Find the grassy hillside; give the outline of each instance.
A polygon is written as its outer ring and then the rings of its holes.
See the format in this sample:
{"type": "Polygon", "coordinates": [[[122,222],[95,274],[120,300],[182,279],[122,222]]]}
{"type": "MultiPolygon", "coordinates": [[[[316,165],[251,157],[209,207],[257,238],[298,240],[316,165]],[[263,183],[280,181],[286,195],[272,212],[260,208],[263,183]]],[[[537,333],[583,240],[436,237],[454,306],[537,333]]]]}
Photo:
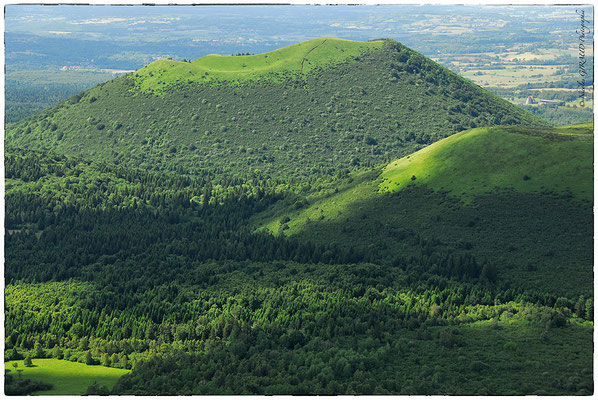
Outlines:
{"type": "Polygon", "coordinates": [[[37,395],[81,395],[86,394],[87,388],[95,383],[101,386],[105,386],[111,389],[121,376],[131,371],[122,369],[110,368],[98,365],[90,365],[62,360],[52,359],[32,359],[34,367],[25,367],[22,361],[10,361],[5,362],[5,369],[9,371],[17,381],[19,376],[13,365],[16,362],[18,365],[17,369],[22,370],[21,375],[22,379],[29,379],[46,383],[52,384],[54,388],[34,393],[37,395]]]}
{"type": "MultiPolygon", "coordinates": [[[[385,193],[396,193],[403,189],[424,186],[435,191],[446,193],[468,203],[482,194],[499,194],[504,192],[537,193],[547,192],[569,196],[579,201],[593,201],[593,122],[553,128],[532,128],[510,127],[479,128],[459,133],[435,143],[413,154],[392,162],[380,169],[355,172],[331,192],[323,195],[319,194],[307,199],[311,207],[293,212],[294,220],[287,222],[289,235],[302,229],[301,219],[344,219],[343,214],[353,203],[376,197],[383,198],[385,193]]],[[[277,233],[281,231],[280,219],[265,224],[265,228],[277,233]]]]}
{"type": "Polygon", "coordinates": [[[550,129],[516,128],[481,128],[459,133],[429,146],[412,155],[388,164],[381,175],[380,191],[394,192],[409,186],[425,185],[436,191],[446,191],[453,195],[469,201],[478,195],[508,189],[521,193],[538,193],[545,191],[560,193],[570,193],[576,199],[593,200],[593,123],[587,123],[550,129]]]}
{"type": "Polygon", "coordinates": [[[402,257],[422,255],[413,251],[415,242],[427,243],[430,251],[445,251],[455,249],[495,263],[502,278],[522,287],[545,288],[561,293],[591,293],[592,275],[593,123],[551,129],[525,129],[517,127],[484,128],[463,132],[438,142],[405,158],[390,163],[381,170],[353,173],[329,190],[285,203],[280,203],[253,219],[255,225],[277,234],[325,243],[358,244],[364,249],[379,254],[389,266],[399,264],[402,257]]]}
{"type": "Polygon", "coordinates": [[[238,83],[250,81],[268,80],[279,82],[288,77],[306,74],[315,69],[321,69],[333,66],[349,59],[353,59],[371,50],[381,49],[383,41],[360,42],[331,38],[319,38],[286,47],[278,50],[256,55],[232,56],[224,56],[215,54],[206,56],[191,62],[177,61],[165,59],[156,61],[141,69],[135,73],[135,80],[139,90],[162,94],[170,86],[185,83],[203,83],[215,81],[219,82],[238,83]]]}
{"type": "Polygon", "coordinates": [[[402,157],[440,139],[469,128],[502,124],[546,125],[543,121],[471,83],[419,54],[393,41],[359,42],[328,40],[307,55],[303,74],[291,73],[316,41],[312,41],[269,53],[267,60],[278,58],[281,66],[276,82],[260,72],[264,78],[250,83],[242,72],[227,72],[226,63],[234,71],[244,57],[264,61],[258,56],[210,57],[191,63],[164,61],[128,75],[98,86],[35,116],[7,128],[6,146],[45,150],[152,169],[248,176],[293,177],[332,175],[344,169],[378,164],[402,157]],[[235,77],[236,81],[177,80],[183,69],[197,68],[213,68],[210,76],[235,77]],[[315,63],[314,68],[304,71],[310,62],[315,63]],[[171,67],[156,67],[168,62],[171,67]]]}

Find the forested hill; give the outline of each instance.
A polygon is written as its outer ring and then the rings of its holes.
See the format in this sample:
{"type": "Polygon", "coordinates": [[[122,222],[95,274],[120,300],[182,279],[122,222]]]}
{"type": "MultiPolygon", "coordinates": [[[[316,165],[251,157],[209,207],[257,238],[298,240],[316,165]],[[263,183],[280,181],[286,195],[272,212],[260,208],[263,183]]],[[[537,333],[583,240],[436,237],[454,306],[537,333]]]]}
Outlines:
{"type": "Polygon", "coordinates": [[[261,55],[237,56],[208,56],[192,62],[160,61],[84,92],[54,107],[7,128],[6,136],[7,146],[53,151],[150,169],[263,177],[318,175],[333,174],[343,169],[378,164],[409,154],[426,145],[465,129],[482,126],[519,124],[530,125],[547,125],[543,121],[471,83],[412,50],[392,40],[354,42],[331,38],[321,38],[261,55]]]}
{"type": "MultiPolygon", "coordinates": [[[[179,394],[550,394],[555,395],[592,394],[593,267],[593,123],[548,129],[545,123],[394,41],[380,40],[362,43],[323,38],[261,55],[211,56],[191,62],[164,60],[89,90],[6,130],[5,360],[52,358],[131,370],[112,389],[89,386],[88,393],[151,395],[179,394]]],[[[24,381],[8,370],[6,393],[24,381]]]]}
{"type": "MultiPolygon", "coordinates": [[[[319,243],[352,245],[385,261],[389,265],[397,265],[399,259],[412,251],[414,238],[423,237],[430,252],[459,249],[480,259],[492,260],[501,279],[523,289],[537,289],[562,294],[588,295],[592,293],[593,256],[593,122],[555,128],[494,127],[464,131],[437,142],[415,153],[372,171],[359,171],[342,176],[333,187],[321,192],[304,194],[290,201],[277,203],[253,219],[254,225],[274,233],[319,243]]],[[[430,268],[435,268],[435,261],[429,260],[430,268]]]]}
{"type": "MultiPolygon", "coordinates": [[[[313,234],[296,238],[257,233],[249,226],[249,218],[279,202],[301,208],[294,193],[340,191],[356,177],[343,175],[317,185],[282,185],[272,180],[230,181],[212,185],[212,180],[139,170],[26,150],[7,153],[6,225],[6,360],[50,357],[133,370],[116,384],[113,394],[435,394],[590,394],[593,390],[592,362],[593,300],[590,264],[583,261],[591,257],[592,207],[549,196],[502,198],[481,204],[477,210],[464,209],[455,199],[425,191],[400,190],[398,195],[384,195],[344,225],[329,225],[327,243],[318,243],[329,216],[306,227],[313,234]],[[467,239],[492,230],[504,209],[517,212],[522,229],[495,235],[501,254],[530,252],[539,259],[522,270],[518,257],[507,266],[479,255],[484,242],[467,239]],[[574,227],[587,238],[567,248],[576,236],[553,252],[554,237],[549,242],[525,237],[527,230],[545,226],[547,219],[554,219],[546,238],[558,228],[568,233],[574,227]],[[514,273],[542,282],[524,287],[510,278],[514,273]],[[386,249],[370,245],[377,237],[386,249]],[[435,226],[446,237],[430,235],[435,226]],[[413,229],[402,223],[409,218],[413,229]]],[[[371,170],[359,179],[373,178],[371,170]]],[[[343,208],[343,218],[353,216],[343,208]]]]}

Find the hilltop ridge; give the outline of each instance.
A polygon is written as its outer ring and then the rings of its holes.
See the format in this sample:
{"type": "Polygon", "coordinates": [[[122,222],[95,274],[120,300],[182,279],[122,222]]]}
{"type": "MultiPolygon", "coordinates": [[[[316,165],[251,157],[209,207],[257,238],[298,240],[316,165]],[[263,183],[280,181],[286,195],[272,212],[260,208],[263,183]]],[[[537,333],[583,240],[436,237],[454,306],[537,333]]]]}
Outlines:
{"type": "Polygon", "coordinates": [[[388,164],[381,175],[380,191],[396,192],[410,186],[425,185],[436,190],[443,190],[470,202],[475,196],[507,188],[520,192],[530,193],[548,190],[564,194],[569,193],[578,200],[593,200],[593,192],[591,183],[592,171],[592,154],[591,150],[593,122],[553,128],[535,128],[509,127],[478,128],[456,134],[435,143],[409,156],[388,164]]]}
{"type": "Polygon", "coordinates": [[[111,390],[96,383],[87,388],[86,394],[182,395],[201,394],[318,394],[587,395],[593,393],[592,340],[594,322],[593,257],[593,122],[555,128],[391,39],[361,43],[323,39],[256,56],[208,56],[193,63],[160,61],[143,70],[97,86],[7,129],[5,152],[5,283],[5,361],[17,371],[6,371],[5,393],[37,392],[40,383],[22,380],[17,360],[56,357],[76,368],[77,362],[129,369],[111,390]],[[201,70],[198,80],[186,78],[201,70]]]}
{"type": "Polygon", "coordinates": [[[134,77],[137,86],[140,90],[161,93],[169,86],[184,82],[189,83],[207,83],[215,81],[233,83],[238,83],[264,79],[274,81],[279,81],[290,76],[296,77],[316,69],[330,67],[368,52],[382,47],[383,41],[379,40],[367,42],[361,42],[329,37],[323,37],[306,41],[269,52],[253,55],[226,56],[215,54],[210,54],[190,62],[167,59],[158,60],[135,72],[134,77]]]}
{"type": "Polygon", "coordinates": [[[407,191],[423,187],[449,196],[468,206],[479,196],[509,192],[534,194],[549,193],[553,195],[561,195],[582,203],[593,202],[593,122],[588,122],[552,128],[512,127],[484,127],[460,132],[426,147],[412,154],[368,170],[352,172],[348,184],[340,182],[334,193],[304,203],[312,206],[295,210],[276,210],[279,220],[283,216],[292,216],[285,229],[278,219],[268,220],[268,213],[262,214],[263,220],[256,220],[265,229],[277,234],[285,230],[287,234],[296,234],[305,228],[304,220],[343,220],[351,207],[365,199],[382,198],[389,195],[400,196],[407,191]]]}

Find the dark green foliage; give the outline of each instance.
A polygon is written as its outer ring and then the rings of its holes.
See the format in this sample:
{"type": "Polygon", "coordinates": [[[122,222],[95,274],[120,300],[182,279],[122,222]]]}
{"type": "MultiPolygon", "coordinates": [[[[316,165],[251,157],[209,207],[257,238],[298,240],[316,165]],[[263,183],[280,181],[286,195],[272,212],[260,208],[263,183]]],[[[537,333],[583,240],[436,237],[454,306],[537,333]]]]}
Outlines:
{"type": "Polygon", "coordinates": [[[33,365],[32,360],[30,355],[27,355],[24,361],[24,365],[27,367],[32,367],[33,365]]]}
{"type": "Polygon", "coordinates": [[[576,302],[580,295],[591,296],[593,291],[592,270],[593,229],[592,208],[590,204],[572,201],[565,196],[548,193],[536,195],[507,192],[481,196],[470,204],[465,204],[443,192],[434,192],[422,186],[364,201],[357,201],[336,220],[313,221],[305,226],[297,236],[302,239],[344,247],[350,244],[357,250],[363,251],[365,258],[374,257],[383,265],[407,267],[409,260],[418,260],[428,272],[464,279],[470,279],[500,286],[504,283],[522,290],[537,290],[543,293],[550,293],[553,298],[563,295],[576,302]]]}
{"type": "MultiPolygon", "coordinates": [[[[505,335],[512,337],[514,330],[506,325],[499,331],[488,331],[486,325],[453,334],[461,337],[459,347],[447,346],[426,338],[415,339],[412,331],[400,328],[378,340],[369,335],[343,338],[338,333],[331,337],[318,337],[291,352],[272,335],[266,333],[250,334],[241,329],[241,337],[230,339],[223,343],[210,343],[202,353],[187,354],[176,351],[150,358],[137,366],[131,375],[124,376],[114,388],[114,393],[139,394],[225,394],[229,393],[250,394],[371,394],[398,393],[402,394],[433,393],[476,394],[483,388],[492,393],[515,394],[544,387],[548,393],[572,393],[580,388],[591,389],[591,380],[587,374],[568,389],[551,386],[560,373],[558,363],[549,360],[539,368],[526,360],[524,364],[518,361],[541,350],[539,330],[525,330],[531,339],[528,343],[537,350],[524,349],[522,354],[502,350],[505,335]],[[241,353],[235,350],[242,342],[245,350],[241,353]],[[485,343],[485,348],[477,348],[476,343],[485,343]],[[527,381],[525,375],[538,377],[527,381]],[[520,389],[524,385],[531,385],[525,389],[520,389]]],[[[449,331],[443,327],[430,327],[434,333],[449,331]]],[[[580,373],[576,365],[577,372],[570,372],[568,377],[580,373]]],[[[518,325],[516,329],[521,330],[524,326],[518,325]]]]}
{"type": "Polygon", "coordinates": [[[6,225],[10,230],[6,238],[7,254],[6,280],[13,281],[26,277],[35,281],[62,280],[74,277],[92,279],[94,269],[121,261],[138,271],[128,277],[162,281],[171,273],[188,268],[188,263],[200,263],[209,260],[291,260],[301,262],[316,262],[337,263],[361,261],[364,255],[349,249],[334,249],[329,246],[286,240],[265,234],[257,234],[244,224],[249,216],[261,210],[278,197],[273,188],[263,184],[233,186],[217,191],[208,186],[202,187],[201,180],[182,177],[172,177],[99,165],[79,164],[67,159],[23,153],[19,155],[8,156],[7,176],[25,181],[34,180],[45,174],[50,181],[10,191],[7,195],[6,225]],[[148,269],[156,272],[154,277],[147,276],[148,269]],[[81,265],[91,265],[90,269],[81,268],[81,265]],[[67,186],[71,188],[66,193],[62,191],[67,186]],[[37,231],[44,231],[37,239],[37,231]],[[165,259],[164,254],[172,255],[165,259]]]}
{"type": "MultiPolygon", "coordinates": [[[[377,203],[365,202],[338,215],[339,220],[313,219],[300,236],[289,238],[256,231],[249,221],[264,210],[285,210],[277,215],[282,229],[297,222],[289,210],[309,207],[312,198],[338,192],[355,177],[349,169],[397,156],[471,125],[537,121],[400,45],[387,43],[384,50],[305,78],[276,84],[185,86],[161,97],[133,92],[127,76],[100,86],[11,129],[6,164],[5,358],[49,356],[77,362],[130,369],[110,393],[146,395],[169,394],[528,394],[540,391],[550,394],[592,393],[592,372],[591,205],[559,196],[503,193],[480,197],[468,206],[447,195],[420,188],[380,196],[377,203]],[[14,148],[15,144],[36,148],[45,143],[53,152],[36,152],[14,148]],[[93,157],[94,161],[62,156],[60,152],[93,157]]],[[[86,394],[108,394],[108,388],[91,385],[86,394]]],[[[374,179],[379,171],[371,170],[364,179],[374,179]]]]}
{"type": "MultiPolygon", "coordinates": [[[[548,107],[542,106],[521,106],[524,110],[555,125],[565,125],[583,122],[593,119],[593,111],[592,107],[576,108],[548,107]]],[[[573,93],[576,96],[578,92],[565,92],[569,94],[573,93]]]]}
{"type": "MultiPolygon", "coordinates": [[[[23,354],[22,354],[14,347],[11,349],[6,351],[5,354],[5,360],[23,360],[24,358],[23,354]]],[[[13,342],[9,345],[13,346],[17,344],[13,342]]]]}
{"type": "Polygon", "coordinates": [[[108,395],[110,394],[110,390],[105,386],[100,386],[97,382],[88,387],[86,392],[85,395],[100,395],[100,396],[104,395],[108,395]]]}
{"type": "MultiPolygon", "coordinates": [[[[338,243],[318,245],[254,232],[247,227],[248,218],[276,201],[291,205],[300,202],[292,190],[301,191],[299,184],[280,192],[281,182],[223,180],[224,185],[214,185],[206,178],[154,173],[46,154],[17,151],[6,154],[7,191],[6,302],[7,359],[17,359],[23,351],[92,364],[100,363],[118,368],[134,368],[134,374],[121,380],[114,392],[142,394],[255,393],[273,394],[398,393],[477,393],[483,386],[492,393],[530,393],[520,388],[519,374],[511,375],[512,386],[494,387],[491,379],[465,387],[458,379],[459,374],[480,374],[504,368],[484,359],[474,366],[461,362],[462,370],[442,375],[454,361],[453,349],[463,349],[475,361],[474,354],[491,344],[505,352],[505,334],[516,344],[518,331],[529,328],[538,339],[527,350],[532,358],[564,336],[552,330],[567,330],[575,349],[587,345],[586,333],[592,330],[567,322],[571,307],[588,314],[588,295],[558,298],[540,288],[532,289],[510,285],[494,260],[485,261],[478,242],[471,246],[451,245],[407,226],[383,228],[373,218],[359,219],[359,231],[337,229],[325,237],[338,243]],[[381,247],[347,245],[342,239],[346,233],[354,240],[368,236],[381,247]],[[483,327],[489,321],[504,338],[490,337],[483,327]],[[393,243],[382,240],[391,228],[393,243]],[[435,369],[417,372],[422,364],[435,369]]],[[[471,229],[489,224],[489,231],[497,230],[489,220],[482,223],[496,203],[479,203],[479,217],[459,215],[464,211],[441,198],[456,214],[444,214],[440,220],[460,229],[471,229]]],[[[436,215],[435,196],[422,189],[403,193],[402,201],[427,204],[430,215],[436,215]]],[[[531,387],[557,394],[588,387],[585,379],[564,388],[554,388],[542,380],[531,387]]],[[[408,207],[415,225],[421,220],[416,207],[408,207]]],[[[372,208],[372,212],[391,216],[393,210],[372,208]]],[[[520,353],[509,351],[508,363],[516,362],[520,353]]],[[[320,241],[317,222],[311,237],[320,241]]],[[[103,388],[90,387],[90,393],[106,393],[103,388]]],[[[577,365],[587,365],[586,359],[574,358],[577,365]]],[[[334,179],[352,179],[344,173],[334,179]]],[[[576,214],[568,202],[568,215],[576,214]]]]}
{"type": "Polygon", "coordinates": [[[586,301],[585,310],[585,319],[593,321],[594,319],[594,313],[593,298],[592,300],[591,298],[586,301]]]}
{"type": "Polygon", "coordinates": [[[53,385],[46,383],[38,381],[33,381],[30,379],[22,379],[19,374],[16,378],[13,374],[7,373],[10,371],[6,370],[5,371],[4,393],[9,396],[23,396],[32,394],[39,391],[47,390],[52,389],[53,385]]]}
{"type": "Polygon", "coordinates": [[[52,351],[52,358],[61,359],[65,358],[64,357],[64,354],[62,349],[56,344],[53,350],[52,351]]]}
{"type": "Polygon", "coordinates": [[[472,371],[477,372],[481,372],[490,368],[491,367],[487,364],[481,361],[474,361],[471,363],[471,367],[472,371]]]}
{"type": "Polygon", "coordinates": [[[91,352],[91,350],[87,350],[87,351],[85,354],[85,364],[90,365],[95,365],[97,364],[96,360],[93,359],[91,352]]]}
{"type": "Polygon", "coordinates": [[[42,343],[36,342],[34,346],[34,350],[33,355],[34,358],[45,358],[46,356],[41,344],[42,343]]]}
{"type": "Polygon", "coordinates": [[[30,71],[16,77],[10,74],[6,78],[6,92],[5,119],[7,123],[12,123],[20,121],[53,105],[65,99],[70,103],[74,104],[78,102],[82,95],[75,94],[92,87],[102,81],[108,80],[113,77],[109,74],[91,74],[74,77],[70,77],[69,82],[53,82],[52,72],[47,74],[51,76],[44,76],[44,73],[39,71],[30,71]]]}

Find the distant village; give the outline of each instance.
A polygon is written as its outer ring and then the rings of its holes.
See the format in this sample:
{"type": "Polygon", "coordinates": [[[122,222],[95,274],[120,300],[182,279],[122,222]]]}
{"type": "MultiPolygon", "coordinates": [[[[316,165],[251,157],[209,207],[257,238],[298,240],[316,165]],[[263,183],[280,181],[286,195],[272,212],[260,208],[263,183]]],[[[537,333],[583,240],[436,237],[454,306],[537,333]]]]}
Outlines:
{"type": "Polygon", "coordinates": [[[534,99],[533,96],[530,96],[523,102],[519,104],[524,105],[546,105],[559,106],[563,106],[565,105],[565,101],[561,100],[554,100],[538,99],[534,99]]]}

